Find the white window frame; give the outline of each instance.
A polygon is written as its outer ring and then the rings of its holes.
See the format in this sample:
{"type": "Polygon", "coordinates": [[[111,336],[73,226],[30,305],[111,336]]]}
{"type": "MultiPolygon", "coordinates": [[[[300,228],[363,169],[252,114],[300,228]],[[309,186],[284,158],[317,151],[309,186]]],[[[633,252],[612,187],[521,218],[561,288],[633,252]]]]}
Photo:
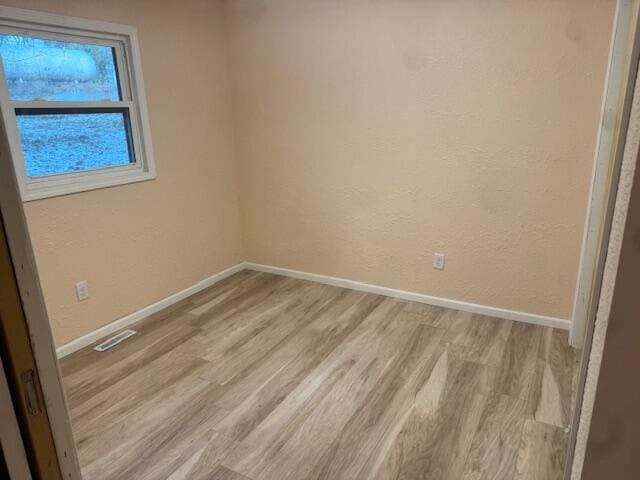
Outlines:
{"type": "Polygon", "coordinates": [[[122,101],[80,102],[66,102],[50,101],[14,102],[9,99],[8,87],[3,67],[0,60],[0,103],[22,200],[28,201],[149,180],[156,177],[139,48],[136,29],[130,26],[7,7],[0,7],[0,33],[19,34],[49,39],[108,46],[114,48],[117,73],[122,97],[122,101]],[[17,124],[15,108],[122,108],[128,110],[134,163],[83,171],[28,178],[17,124]]]}

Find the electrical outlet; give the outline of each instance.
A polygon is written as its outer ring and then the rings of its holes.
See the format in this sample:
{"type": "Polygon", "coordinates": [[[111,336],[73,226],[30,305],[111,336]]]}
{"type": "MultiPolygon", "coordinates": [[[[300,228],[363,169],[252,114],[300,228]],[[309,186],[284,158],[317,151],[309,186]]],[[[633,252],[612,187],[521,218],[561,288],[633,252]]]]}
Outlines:
{"type": "Polygon", "coordinates": [[[433,269],[444,270],[445,266],[445,255],[440,253],[434,253],[433,265],[433,269]]]}
{"type": "Polygon", "coordinates": [[[81,301],[86,299],[89,298],[89,289],[88,282],[85,280],[78,282],[75,287],[76,291],[76,295],[78,300],[81,301]]]}

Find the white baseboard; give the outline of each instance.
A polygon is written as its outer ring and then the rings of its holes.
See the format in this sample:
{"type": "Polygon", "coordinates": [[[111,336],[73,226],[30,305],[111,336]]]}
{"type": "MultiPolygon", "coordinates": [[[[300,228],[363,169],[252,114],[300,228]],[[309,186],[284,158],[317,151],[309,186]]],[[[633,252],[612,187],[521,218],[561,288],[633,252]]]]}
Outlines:
{"type": "Polygon", "coordinates": [[[127,327],[175,303],[208,287],[233,274],[245,269],[281,275],[371,293],[422,303],[500,318],[566,330],[570,330],[571,324],[569,320],[488,306],[389,288],[341,278],[299,271],[278,267],[247,262],[243,262],[215,274],[183,290],[95,330],[56,349],[58,359],[90,345],[119,330],[127,327]]]}
{"type": "Polygon", "coordinates": [[[129,326],[155,313],[216,283],[233,274],[245,269],[245,263],[240,263],[206,278],[187,288],[158,301],[150,305],[84,335],[56,349],[57,357],[61,358],[92,344],[105,337],[119,330],[129,326]]]}
{"type": "Polygon", "coordinates": [[[442,307],[511,320],[566,330],[570,330],[571,324],[570,320],[505,309],[444,298],[389,288],[369,284],[352,280],[294,270],[249,262],[245,262],[244,267],[247,269],[286,276],[366,292],[442,307]]]}

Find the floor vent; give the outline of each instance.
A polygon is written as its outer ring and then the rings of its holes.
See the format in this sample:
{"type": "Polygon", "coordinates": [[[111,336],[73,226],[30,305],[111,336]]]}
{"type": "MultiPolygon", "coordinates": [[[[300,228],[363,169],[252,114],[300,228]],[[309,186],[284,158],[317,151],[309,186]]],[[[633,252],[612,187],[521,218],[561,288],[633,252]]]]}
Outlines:
{"type": "Polygon", "coordinates": [[[93,348],[96,351],[101,352],[105,351],[114,346],[120,343],[135,334],[137,333],[132,330],[126,330],[106,340],[93,348]]]}

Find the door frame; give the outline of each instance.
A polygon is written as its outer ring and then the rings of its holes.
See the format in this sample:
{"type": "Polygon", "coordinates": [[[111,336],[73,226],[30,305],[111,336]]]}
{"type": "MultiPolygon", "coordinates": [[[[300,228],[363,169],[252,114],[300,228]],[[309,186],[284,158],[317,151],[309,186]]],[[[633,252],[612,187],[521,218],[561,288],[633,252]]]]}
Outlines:
{"type": "Polygon", "coordinates": [[[590,340],[589,331],[591,323],[595,315],[608,238],[608,226],[611,216],[628,123],[629,95],[635,81],[633,54],[637,33],[639,0],[618,0],[613,24],[610,49],[601,110],[601,116],[593,166],[588,208],[585,220],[582,246],[577,277],[569,340],[570,345],[576,348],[583,348],[590,340]]]}
{"type": "MultiPolygon", "coordinates": [[[[640,98],[634,98],[631,124],[635,125],[628,138],[623,166],[624,180],[620,185],[612,229],[612,235],[603,282],[603,293],[594,335],[593,356],[589,380],[590,392],[584,397],[585,408],[581,426],[588,435],[583,435],[581,448],[577,455],[575,478],[580,473],[584,479],[618,478],[640,478],[640,460],[638,456],[637,431],[640,424],[640,412],[637,407],[640,396],[640,378],[634,375],[632,366],[639,360],[637,341],[640,334],[640,325],[637,320],[640,309],[638,290],[640,283],[640,166],[639,160],[640,138],[638,127],[640,116],[640,98]]],[[[640,81],[635,88],[635,96],[640,97],[640,81]]]]}
{"type": "MultiPolygon", "coordinates": [[[[11,325],[22,328],[26,334],[25,345],[15,345],[13,352],[8,352],[11,358],[17,352],[21,352],[23,364],[31,359],[35,377],[34,384],[38,395],[42,394],[44,419],[39,418],[39,431],[35,433],[36,443],[32,445],[35,456],[50,447],[54,448],[61,477],[70,480],[81,480],[81,474],[66,401],[63,388],[50,324],[40,284],[35,260],[12,160],[4,121],[0,120],[0,215],[4,229],[2,243],[4,248],[4,235],[8,246],[9,262],[13,267],[12,278],[7,281],[9,289],[14,284],[17,290],[17,304],[11,314],[11,325]],[[44,432],[47,429],[51,430],[45,436],[44,432]],[[54,445],[48,445],[52,438],[54,445]]],[[[21,339],[9,336],[8,341],[11,345],[21,339]]],[[[23,426],[23,435],[30,426],[23,426]]]]}
{"type": "MultiPolygon", "coordinates": [[[[616,123],[608,126],[616,134],[611,138],[609,155],[596,157],[592,190],[585,228],[585,236],[576,291],[576,301],[570,337],[570,343],[575,347],[582,347],[582,351],[575,403],[571,425],[564,478],[568,480],[572,477],[575,456],[589,370],[593,368],[593,356],[598,356],[602,353],[593,349],[594,332],[601,296],[606,263],[610,261],[607,257],[619,187],[624,184],[625,178],[621,178],[621,170],[624,156],[632,154],[626,150],[637,147],[628,143],[628,134],[633,107],[634,94],[637,90],[640,56],[640,0],[628,0],[626,8],[630,9],[627,24],[620,25],[621,17],[616,19],[616,30],[613,42],[618,42],[618,46],[613,45],[610,65],[617,62],[617,68],[622,70],[617,84],[610,87],[619,90],[616,111],[606,110],[603,104],[603,125],[607,116],[616,123]],[[586,258],[590,250],[591,258],[586,258]],[[593,190],[599,190],[596,196],[593,190]]],[[[590,410],[593,405],[586,405],[585,409],[590,410]]]]}

